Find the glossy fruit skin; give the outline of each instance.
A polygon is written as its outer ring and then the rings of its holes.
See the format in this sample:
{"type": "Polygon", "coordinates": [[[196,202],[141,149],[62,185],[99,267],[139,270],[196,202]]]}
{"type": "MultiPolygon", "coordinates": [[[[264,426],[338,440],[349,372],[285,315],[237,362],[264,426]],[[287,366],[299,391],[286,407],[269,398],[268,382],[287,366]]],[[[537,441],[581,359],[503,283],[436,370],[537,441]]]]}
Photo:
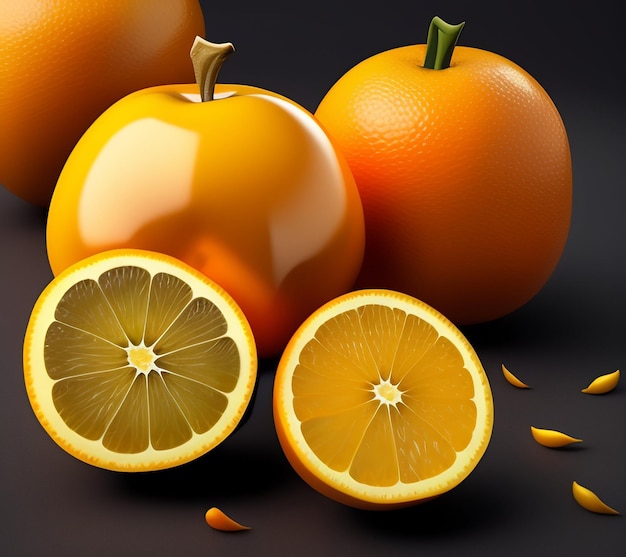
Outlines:
{"type": "Polygon", "coordinates": [[[146,89],[129,95],[111,107],[89,129],[76,146],[64,167],[50,205],[47,229],[48,257],[54,274],[92,253],[114,248],[131,247],[167,253],[186,262],[216,281],[235,299],[250,322],[261,358],[277,355],[302,321],[322,303],[350,289],[359,271],[364,251],[364,222],[360,198],[348,166],[309,112],[278,94],[244,85],[216,85],[216,100],[200,102],[197,85],[174,85],[146,89]]]}
{"type": "Polygon", "coordinates": [[[490,321],[512,312],[533,298],[551,276],[562,254],[569,231],[572,200],[572,171],[568,138],[559,113],[545,90],[525,70],[497,54],[469,47],[456,46],[449,69],[435,70],[423,68],[426,45],[414,45],[385,51],[354,66],[330,88],[315,113],[346,156],[360,192],[366,220],[367,242],[363,267],[357,287],[383,287],[402,291],[424,300],[459,325],[490,321]]]}
{"type": "Polygon", "coordinates": [[[60,172],[73,147],[87,127],[111,104],[133,91],[155,85],[193,82],[193,70],[189,58],[189,50],[196,35],[203,36],[205,29],[203,14],[198,0],[142,0],[86,2],[82,0],[51,0],[44,2],[33,0],[0,0],[0,134],[0,183],[15,194],[33,204],[47,206],[60,172]]]}

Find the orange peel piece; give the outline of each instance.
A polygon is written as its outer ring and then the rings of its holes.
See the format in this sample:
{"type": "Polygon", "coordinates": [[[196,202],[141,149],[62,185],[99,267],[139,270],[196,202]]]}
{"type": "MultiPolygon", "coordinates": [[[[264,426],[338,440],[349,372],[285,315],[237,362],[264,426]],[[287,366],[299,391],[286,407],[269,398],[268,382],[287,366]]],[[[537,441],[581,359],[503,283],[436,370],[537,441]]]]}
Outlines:
{"type": "Polygon", "coordinates": [[[593,380],[588,386],[580,392],[588,394],[602,394],[610,392],[617,386],[620,376],[620,371],[619,369],[614,372],[602,375],[593,380]]]}
{"type": "Polygon", "coordinates": [[[518,388],[524,389],[528,389],[530,388],[527,384],[523,382],[508,370],[504,364],[501,365],[503,375],[508,382],[514,386],[518,388]]]}
{"type": "Polygon", "coordinates": [[[620,512],[607,505],[593,492],[574,481],[572,484],[572,491],[574,498],[578,503],[582,507],[589,511],[602,514],[620,515],[620,512]]]}
{"type": "Polygon", "coordinates": [[[575,443],[582,442],[582,439],[576,438],[556,430],[538,428],[531,426],[531,433],[536,442],[546,447],[555,448],[563,447],[575,443]]]}
{"type": "Polygon", "coordinates": [[[249,526],[245,526],[234,520],[227,515],[217,507],[211,507],[205,514],[205,519],[208,525],[217,530],[224,531],[243,531],[252,529],[249,526]]]}

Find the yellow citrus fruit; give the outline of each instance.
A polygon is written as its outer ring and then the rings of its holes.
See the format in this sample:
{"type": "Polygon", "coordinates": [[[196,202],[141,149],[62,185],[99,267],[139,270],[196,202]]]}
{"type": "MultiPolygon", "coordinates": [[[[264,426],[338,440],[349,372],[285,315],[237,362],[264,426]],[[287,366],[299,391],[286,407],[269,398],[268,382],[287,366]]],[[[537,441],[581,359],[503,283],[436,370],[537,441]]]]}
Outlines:
{"type": "Polygon", "coordinates": [[[409,505],[435,497],[453,488],[469,475],[484,454],[491,436],[493,420],[493,402],[489,383],[478,356],[464,336],[448,319],[428,305],[406,294],[378,289],[357,291],[341,296],[321,307],[302,324],[288,345],[278,365],[274,389],[274,417],[279,441],[291,465],[313,488],[342,503],[361,508],[390,508],[409,505]]]}
{"type": "Polygon", "coordinates": [[[128,471],[156,470],[185,463],[207,452],[226,438],[238,425],[248,406],[256,383],[257,357],[251,330],[239,307],[220,287],[195,270],[174,258],[151,252],[127,249],[104,252],[77,263],[53,279],[36,301],[25,335],[24,352],[25,384],[32,408],[44,428],[59,445],[78,459],[106,469],[128,471]]]}
{"type": "Polygon", "coordinates": [[[365,229],[360,198],[349,168],[310,113],[284,96],[254,86],[215,84],[211,100],[202,101],[208,82],[215,80],[222,60],[232,49],[231,43],[210,43],[199,38],[194,44],[192,60],[209,61],[206,80],[193,84],[172,84],[137,91],[114,104],[93,123],[75,147],[60,176],[49,208],[46,237],[48,258],[55,274],[82,258],[107,249],[137,248],[167,253],[191,265],[218,283],[236,300],[252,326],[260,357],[277,357],[301,322],[321,304],[351,289],[363,259],[365,229]]]}

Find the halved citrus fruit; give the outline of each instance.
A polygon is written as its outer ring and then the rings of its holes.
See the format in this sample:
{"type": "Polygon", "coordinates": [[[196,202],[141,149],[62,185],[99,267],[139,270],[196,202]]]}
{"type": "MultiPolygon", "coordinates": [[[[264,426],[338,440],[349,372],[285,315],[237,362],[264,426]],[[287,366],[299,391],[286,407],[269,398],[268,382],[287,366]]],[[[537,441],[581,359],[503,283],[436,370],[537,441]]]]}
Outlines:
{"type": "Polygon", "coordinates": [[[75,264],[52,280],[36,302],[26,331],[24,347],[24,368],[26,389],[34,412],[44,428],[59,445],[78,459],[103,468],[122,471],[143,471],[167,468],[187,462],[207,452],[221,442],[236,428],[248,407],[256,384],[257,355],[249,324],[240,309],[225,291],[195,270],[174,258],[146,251],[125,249],[103,252],[75,264]]]}
{"type": "Polygon", "coordinates": [[[489,382],[478,356],[462,333],[446,318],[427,304],[402,293],[378,289],[351,292],[324,305],[304,322],[289,343],[278,365],[274,388],[274,418],[279,441],[289,461],[302,478],[314,488],[331,498],[354,507],[374,509],[405,506],[435,497],[453,488],[469,475],[484,454],[491,436],[493,421],[493,401],[489,382]]]}

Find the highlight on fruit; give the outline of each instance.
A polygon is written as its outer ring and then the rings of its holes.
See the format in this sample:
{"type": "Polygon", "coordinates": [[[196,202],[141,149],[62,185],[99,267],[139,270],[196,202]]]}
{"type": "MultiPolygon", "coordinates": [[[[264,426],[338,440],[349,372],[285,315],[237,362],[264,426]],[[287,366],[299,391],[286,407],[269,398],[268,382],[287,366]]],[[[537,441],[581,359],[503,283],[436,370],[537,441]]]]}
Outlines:
{"type": "Polygon", "coordinates": [[[74,147],[60,175],[49,208],[46,229],[46,244],[49,263],[54,274],[89,256],[109,249],[134,248],[165,253],[187,263],[217,283],[235,299],[252,327],[260,358],[278,356],[299,324],[319,305],[351,289],[362,264],[365,236],[362,205],[354,180],[337,147],[309,111],[285,96],[253,85],[217,83],[219,70],[234,48],[231,43],[212,43],[198,36],[188,50],[197,83],[171,83],[136,91],[116,102],[96,119],[74,147]]]}
{"type": "Polygon", "coordinates": [[[73,147],[94,120],[113,103],[136,90],[167,83],[185,83],[193,79],[193,71],[188,62],[189,46],[197,34],[204,34],[206,30],[203,8],[199,0],[168,0],[157,3],[143,0],[85,2],[78,0],[0,0],[0,143],[0,185],[27,202],[47,209],[58,177],[73,147]]]}

